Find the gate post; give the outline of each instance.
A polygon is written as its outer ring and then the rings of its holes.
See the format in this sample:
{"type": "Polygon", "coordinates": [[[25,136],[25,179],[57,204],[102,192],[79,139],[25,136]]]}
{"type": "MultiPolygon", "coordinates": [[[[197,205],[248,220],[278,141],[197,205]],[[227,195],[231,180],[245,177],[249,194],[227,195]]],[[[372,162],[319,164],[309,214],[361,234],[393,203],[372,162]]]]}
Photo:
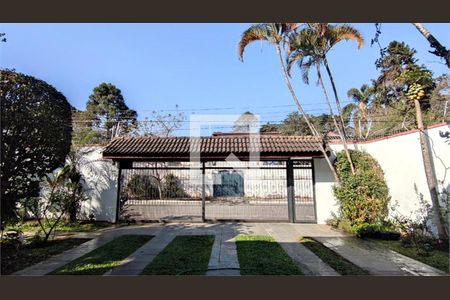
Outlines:
{"type": "Polygon", "coordinates": [[[206,218],[205,217],[205,199],[206,195],[205,188],[205,162],[202,162],[202,222],[205,222],[206,218]]]}
{"type": "Polygon", "coordinates": [[[119,221],[120,207],[120,195],[122,171],[122,166],[120,161],[117,161],[118,165],[118,180],[117,187],[116,206],[116,212],[115,221],[116,225],[119,221]]]}
{"type": "Polygon", "coordinates": [[[294,192],[295,194],[294,187],[294,180],[293,161],[291,160],[287,160],[286,165],[287,177],[287,184],[288,216],[289,222],[294,223],[295,221],[295,203],[294,192]]]}

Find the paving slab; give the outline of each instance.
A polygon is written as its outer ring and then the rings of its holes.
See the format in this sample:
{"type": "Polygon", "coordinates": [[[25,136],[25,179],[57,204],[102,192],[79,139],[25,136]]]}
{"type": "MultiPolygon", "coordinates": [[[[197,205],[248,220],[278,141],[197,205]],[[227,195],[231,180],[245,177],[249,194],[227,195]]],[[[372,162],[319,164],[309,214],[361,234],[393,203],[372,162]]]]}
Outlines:
{"type": "Polygon", "coordinates": [[[296,262],[298,266],[305,275],[339,276],[340,274],[324,262],[315,254],[299,242],[300,237],[296,231],[288,224],[264,224],[264,227],[267,233],[273,237],[290,257],[296,262]]]}
{"type": "Polygon", "coordinates": [[[315,239],[336,252],[348,260],[362,268],[366,269],[370,274],[375,275],[402,276],[431,276],[446,275],[445,273],[432,267],[393,251],[370,242],[353,237],[315,237],[315,239]]]}
{"type": "Polygon", "coordinates": [[[237,234],[237,228],[233,225],[228,224],[224,224],[218,228],[217,227],[215,234],[215,238],[208,267],[209,271],[205,275],[212,276],[236,276],[240,275],[239,267],[239,263],[237,253],[235,241],[235,237],[237,234]]]}

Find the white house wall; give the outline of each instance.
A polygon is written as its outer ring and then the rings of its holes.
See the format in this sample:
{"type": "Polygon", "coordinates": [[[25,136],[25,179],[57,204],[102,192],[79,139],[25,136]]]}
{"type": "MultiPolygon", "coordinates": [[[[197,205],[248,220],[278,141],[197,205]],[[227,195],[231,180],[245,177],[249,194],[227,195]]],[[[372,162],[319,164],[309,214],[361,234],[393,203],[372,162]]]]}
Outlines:
{"type": "Polygon", "coordinates": [[[82,203],[81,212],[83,218],[89,218],[90,213],[98,220],[113,222],[115,222],[117,189],[117,181],[118,171],[117,166],[113,165],[111,160],[106,160],[102,158],[103,147],[91,147],[81,149],[84,153],[81,171],[85,179],[84,190],[88,200],[82,203]]]}

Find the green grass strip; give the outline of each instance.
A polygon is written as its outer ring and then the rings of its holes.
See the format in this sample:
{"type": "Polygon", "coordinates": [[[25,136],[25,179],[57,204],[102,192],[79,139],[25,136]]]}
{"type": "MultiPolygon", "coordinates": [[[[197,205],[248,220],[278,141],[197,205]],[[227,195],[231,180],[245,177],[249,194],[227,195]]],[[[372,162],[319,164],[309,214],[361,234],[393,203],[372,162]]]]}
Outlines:
{"type": "Polygon", "coordinates": [[[102,275],[116,266],[140,247],[149,241],[154,236],[138,235],[123,235],[96,249],[60,268],[49,274],[56,275],[102,275]]]}
{"type": "Polygon", "coordinates": [[[299,242],[306,247],[314,253],[323,261],[335,270],[342,275],[368,275],[369,273],[365,270],[354,264],[343,257],[334,251],[325,246],[321,243],[309,237],[303,237],[299,242]]]}
{"type": "Polygon", "coordinates": [[[369,239],[372,241],[385,247],[404,255],[438,269],[444,272],[449,273],[449,252],[442,250],[432,250],[428,256],[419,255],[417,251],[414,247],[406,247],[402,245],[400,241],[390,240],[385,240],[369,239]]]}
{"type": "Polygon", "coordinates": [[[64,239],[60,239],[50,240],[43,244],[27,244],[17,249],[1,244],[1,275],[7,275],[23,269],[30,266],[46,260],[55,255],[56,255],[80,245],[90,240],[86,238],[68,238],[64,239]]]}
{"type": "Polygon", "coordinates": [[[301,271],[296,264],[275,240],[269,236],[256,236],[240,235],[236,237],[236,243],[241,275],[302,275],[301,271]]]}
{"type": "Polygon", "coordinates": [[[155,257],[151,263],[146,266],[142,273],[144,275],[203,275],[206,273],[215,237],[212,235],[199,235],[195,236],[177,236],[160,254],[155,257]]]}

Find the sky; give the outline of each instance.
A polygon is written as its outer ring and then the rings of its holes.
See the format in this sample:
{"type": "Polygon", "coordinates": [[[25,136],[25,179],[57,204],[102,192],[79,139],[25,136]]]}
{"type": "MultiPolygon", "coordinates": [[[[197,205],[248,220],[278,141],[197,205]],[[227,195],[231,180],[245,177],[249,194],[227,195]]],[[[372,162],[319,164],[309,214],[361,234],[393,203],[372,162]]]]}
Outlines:
{"type": "MultiPolygon", "coordinates": [[[[149,117],[154,110],[164,113],[173,113],[177,105],[189,121],[190,115],[214,114],[227,115],[251,111],[260,117],[261,123],[282,121],[289,112],[296,111],[284,81],[274,47],[263,42],[255,42],[246,47],[244,62],[239,61],[237,55],[237,44],[242,33],[250,24],[227,23],[223,24],[181,24],[139,24],[0,24],[0,32],[6,33],[7,42],[0,45],[0,68],[8,68],[44,80],[63,93],[71,104],[81,110],[85,109],[86,102],[94,87],[103,82],[111,83],[120,88],[128,106],[138,112],[138,119],[149,117]]],[[[374,23],[357,23],[352,25],[361,32],[365,40],[364,48],[358,50],[354,42],[343,42],[335,46],[328,56],[342,105],[350,102],[346,95],[348,89],[360,86],[379,76],[374,64],[379,55],[379,47],[369,45],[375,34],[374,23]]],[[[429,53],[429,45],[412,24],[382,23],[380,41],[384,48],[392,40],[404,41],[417,50],[417,58],[437,76],[448,72],[448,68],[435,56],[429,53]]],[[[300,101],[308,113],[315,114],[325,113],[326,109],[321,90],[315,83],[315,78],[312,73],[309,86],[302,82],[299,70],[294,69],[292,81],[300,101]]],[[[450,24],[425,24],[425,27],[445,46],[450,46],[450,24]]],[[[190,124],[187,120],[175,135],[186,135],[190,124]]],[[[215,130],[227,131],[227,124],[220,128],[216,124],[215,130]]]]}

